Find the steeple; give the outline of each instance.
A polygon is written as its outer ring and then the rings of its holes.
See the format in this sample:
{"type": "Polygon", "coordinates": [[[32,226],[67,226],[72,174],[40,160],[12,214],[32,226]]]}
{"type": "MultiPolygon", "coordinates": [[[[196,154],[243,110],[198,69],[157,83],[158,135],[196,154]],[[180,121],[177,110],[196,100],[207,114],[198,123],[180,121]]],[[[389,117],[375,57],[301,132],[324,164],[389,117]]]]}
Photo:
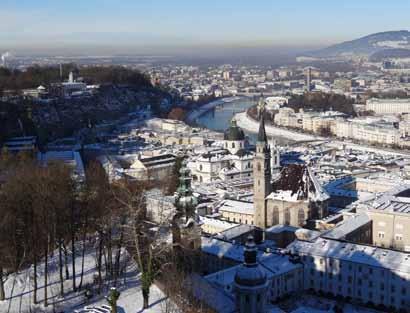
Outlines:
{"type": "Polygon", "coordinates": [[[183,160],[181,169],[179,170],[180,178],[179,179],[180,183],[175,195],[176,196],[175,203],[176,211],[171,221],[172,229],[173,243],[177,252],[180,246],[191,249],[198,249],[201,244],[201,229],[198,224],[195,209],[198,202],[197,198],[193,195],[193,191],[191,185],[191,179],[190,170],[188,169],[186,160],[183,160]]]}
{"type": "Polygon", "coordinates": [[[258,142],[262,142],[266,143],[267,142],[267,138],[266,134],[265,125],[264,117],[262,115],[260,122],[258,134],[257,140],[258,142]]]}
{"type": "Polygon", "coordinates": [[[267,140],[264,118],[262,116],[261,120],[256,145],[256,153],[254,159],[253,171],[254,179],[254,191],[255,225],[262,228],[265,228],[267,224],[267,218],[266,197],[272,192],[271,177],[271,155],[269,146],[267,140]]]}
{"type": "Polygon", "coordinates": [[[192,191],[191,184],[192,179],[190,175],[190,171],[187,167],[186,159],[182,161],[182,166],[179,172],[180,173],[179,182],[179,186],[176,193],[176,207],[181,213],[185,215],[186,220],[194,216],[194,211],[197,204],[197,200],[192,191]]]}

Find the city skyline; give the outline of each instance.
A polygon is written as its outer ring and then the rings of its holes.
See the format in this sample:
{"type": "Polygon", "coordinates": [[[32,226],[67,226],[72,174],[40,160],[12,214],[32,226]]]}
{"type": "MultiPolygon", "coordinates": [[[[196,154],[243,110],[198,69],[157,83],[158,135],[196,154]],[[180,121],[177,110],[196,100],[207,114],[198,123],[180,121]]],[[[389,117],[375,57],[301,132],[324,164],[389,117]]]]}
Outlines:
{"type": "Polygon", "coordinates": [[[0,31],[0,40],[3,49],[15,49],[20,52],[33,49],[37,51],[46,50],[60,52],[68,50],[84,49],[88,52],[149,53],[165,54],[183,52],[188,46],[194,52],[196,48],[205,47],[218,49],[223,47],[238,48],[279,47],[293,49],[321,47],[378,32],[391,30],[410,29],[406,14],[410,8],[410,4],[399,1],[392,2],[363,0],[359,2],[351,0],[344,1],[343,5],[321,0],[307,2],[299,0],[274,2],[261,0],[257,6],[253,2],[241,0],[209,1],[167,1],[161,0],[139,3],[127,0],[119,2],[110,0],[98,1],[94,0],[83,2],[76,0],[68,2],[42,1],[27,0],[18,2],[6,0],[2,5],[0,16],[3,22],[0,31]],[[349,24],[343,19],[335,19],[336,16],[349,16],[349,24]],[[112,47],[108,50],[100,49],[105,47],[112,47]]]}

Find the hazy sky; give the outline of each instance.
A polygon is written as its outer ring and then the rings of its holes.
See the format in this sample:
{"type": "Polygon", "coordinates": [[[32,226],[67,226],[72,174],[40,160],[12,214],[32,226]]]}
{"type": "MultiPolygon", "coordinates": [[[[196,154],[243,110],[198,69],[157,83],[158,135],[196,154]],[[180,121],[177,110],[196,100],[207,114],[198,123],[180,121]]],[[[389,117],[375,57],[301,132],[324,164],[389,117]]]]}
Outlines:
{"type": "Polygon", "coordinates": [[[280,46],[307,46],[324,45],[354,38],[376,32],[390,30],[410,29],[410,0],[404,0],[170,0],[0,0],[0,50],[20,47],[45,47],[60,48],[85,45],[118,46],[130,46],[143,48],[152,47],[173,47],[211,45],[280,46]]]}

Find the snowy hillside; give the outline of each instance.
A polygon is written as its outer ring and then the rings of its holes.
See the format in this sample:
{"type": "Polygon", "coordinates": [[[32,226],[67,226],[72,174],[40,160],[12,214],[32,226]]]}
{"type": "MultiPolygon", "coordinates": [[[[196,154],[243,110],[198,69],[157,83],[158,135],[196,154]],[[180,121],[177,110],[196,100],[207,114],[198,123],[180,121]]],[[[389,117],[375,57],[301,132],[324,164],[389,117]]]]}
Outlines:
{"type": "MultiPolygon", "coordinates": [[[[82,291],[72,292],[71,268],[69,267],[70,275],[70,279],[64,281],[64,286],[65,294],[63,298],[60,297],[60,285],[58,265],[58,253],[49,259],[48,307],[44,307],[44,262],[38,266],[38,281],[39,285],[38,296],[39,304],[33,305],[32,301],[33,293],[33,267],[26,269],[17,274],[9,275],[5,283],[6,299],[5,301],[0,302],[0,313],[48,312],[86,312],[83,308],[87,307],[99,306],[108,304],[104,297],[107,296],[109,289],[113,284],[111,281],[104,285],[102,292],[98,295],[96,284],[93,284],[96,274],[96,258],[94,252],[90,252],[95,251],[91,249],[85,253],[84,264],[84,278],[82,291]],[[87,301],[85,294],[86,286],[89,285],[88,290],[91,290],[93,297],[87,301]]],[[[137,268],[134,262],[123,251],[122,256],[123,263],[127,259],[128,264],[124,263],[124,273],[116,286],[121,293],[118,302],[118,313],[153,312],[164,312],[169,303],[165,296],[157,286],[153,285],[150,292],[150,308],[142,312],[143,303],[143,299],[141,291],[140,276],[137,268]]],[[[76,259],[77,276],[77,286],[80,281],[81,258],[79,255],[76,259]]]]}

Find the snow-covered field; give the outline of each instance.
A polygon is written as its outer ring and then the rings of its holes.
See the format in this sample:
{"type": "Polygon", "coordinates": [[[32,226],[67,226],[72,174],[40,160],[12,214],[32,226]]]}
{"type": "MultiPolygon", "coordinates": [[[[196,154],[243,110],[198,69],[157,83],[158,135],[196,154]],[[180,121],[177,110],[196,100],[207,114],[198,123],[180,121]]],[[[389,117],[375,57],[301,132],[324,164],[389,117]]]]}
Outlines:
{"type": "MultiPolygon", "coordinates": [[[[109,288],[112,286],[112,282],[105,285],[101,294],[96,294],[97,287],[92,284],[96,271],[96,262],[94,250],[86,251],[84,267],[84,278],[82,291],[72,292],[72,285],[71,266],[69,267],[70,273],[70,279],[64,281],[64,287],[65,293],[63,298],[60,297],[60,285],[58,263],[58,252],[49,261],[48,306],[44,308],[44,262],[38,266],[38,296],[39,304],[35,305],[32,303],[33,293],[33,267],[24,270],[17,274],[11,274],[5,282],[6,300],[0,303],[0,313],[39,312],[72,312],[79,311],[86,306],[99,306],[104,304],[108,304],[104,297],[108,295],[109,288]],[[87,303],[85,295],[85,286],[89,284],[94,296],[87,303]]],[[[127,265],[125,273],[119,280],[117,287],[121,294],[118,301],[118,313],[125,313],[150,312],[165,312],[165,306],[170,304],[166,297],[157,286],[152,285],[150,295],[150,307],[146,310],[142,310],[143,299],[141,291],[140,275],[134,262],[130,260],[127,265]]],[[[79,254],[76,259],[76,274],[77,287],[80,281],[81,261],[81,257],[79,254]]]]}

